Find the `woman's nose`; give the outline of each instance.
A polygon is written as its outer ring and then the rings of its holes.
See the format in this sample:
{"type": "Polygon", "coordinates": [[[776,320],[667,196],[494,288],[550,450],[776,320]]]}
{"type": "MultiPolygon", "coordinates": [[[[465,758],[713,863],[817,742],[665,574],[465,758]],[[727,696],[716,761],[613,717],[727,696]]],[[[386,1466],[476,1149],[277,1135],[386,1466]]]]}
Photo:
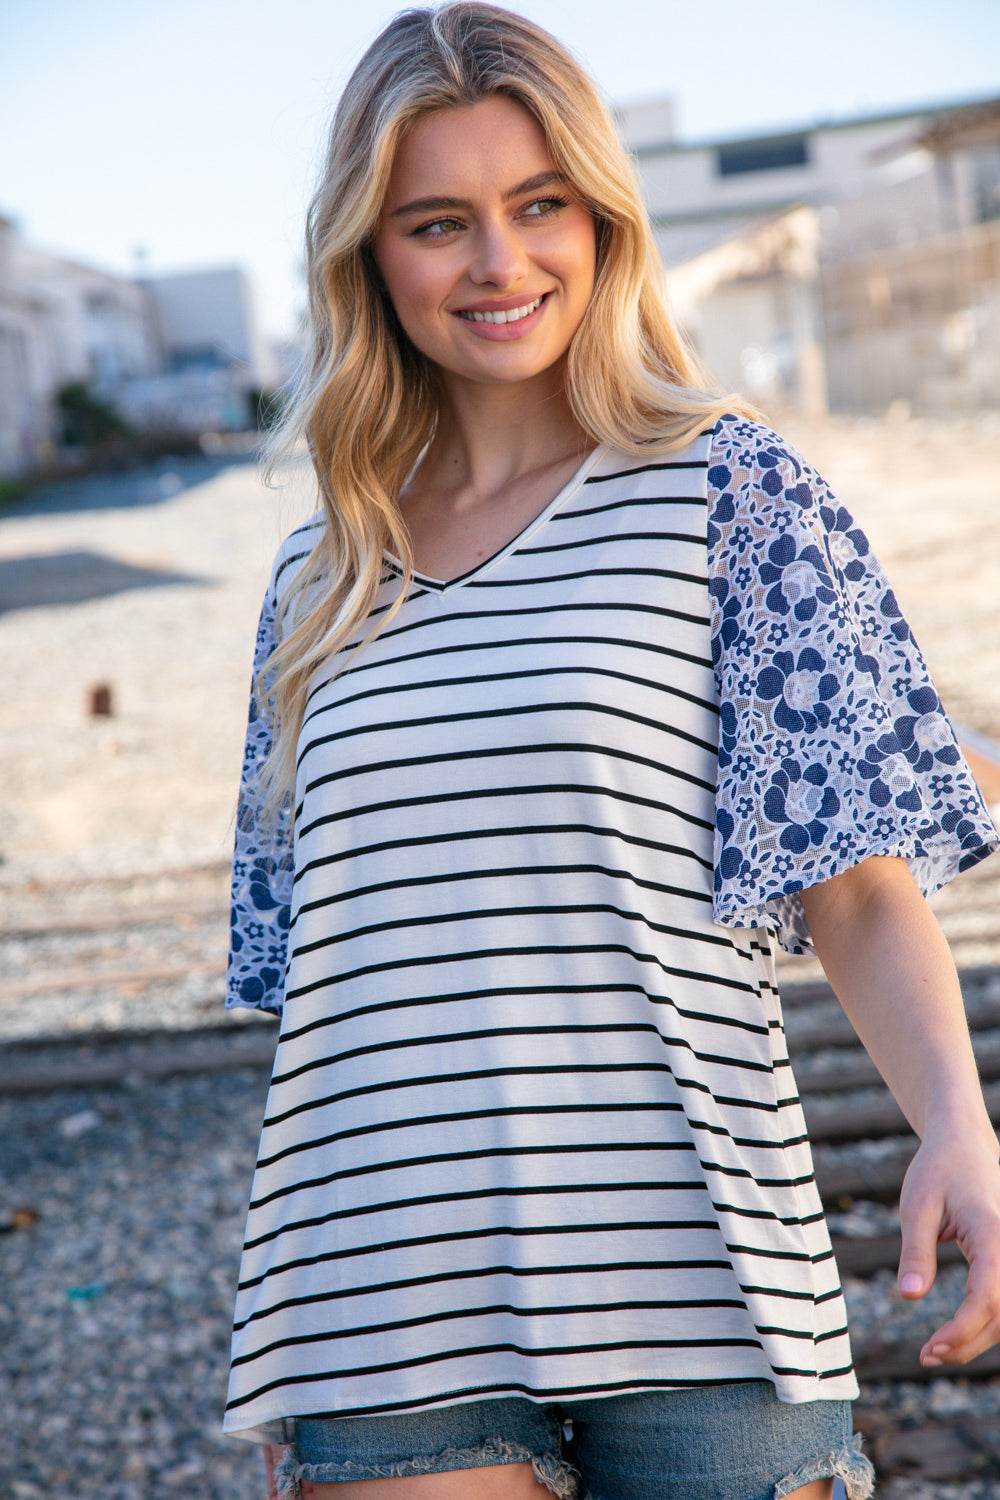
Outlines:
{"type": "Polygon", "coordinates": [[[483,224],[477,235],[474,260],[470,269],[473,281],[500,286],[514,285],[523,272],[527,258],[517,233],[509,224],[483,224]]]}

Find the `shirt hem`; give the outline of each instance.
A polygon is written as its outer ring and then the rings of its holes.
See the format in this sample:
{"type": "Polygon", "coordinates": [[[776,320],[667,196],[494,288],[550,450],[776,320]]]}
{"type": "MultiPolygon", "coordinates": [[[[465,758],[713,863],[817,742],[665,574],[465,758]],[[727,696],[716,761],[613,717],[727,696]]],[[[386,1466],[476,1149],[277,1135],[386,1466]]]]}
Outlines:
{"type": "Polygon", "coordinates": [[[782,1404],[797,1405],[819,1400],[855,1401],[861,1392],[853,1370],[825,1377],[821,1375],[808,1379],[787,1380],[758,1369],[696,1378],[637,1379],[564,1391],[533,1392],[517,1386],[502,1383],[469,1391],[405,1398],[373,1405],[329,1402],[302,1408],[291,1415],[287,1412],[262,1414],[243,1427],[244,1419],[228,1414],[222,1426],[227,1436],[262,1443],[286,1441],[281,1435],[295,1416],[361,1417],[385,1415],[398,1415],[490,1399],[521,1398],[544,1405],[643,1393],[737,1384],[767,1379],[774,1385],[776,1397],[782,1404]]]}

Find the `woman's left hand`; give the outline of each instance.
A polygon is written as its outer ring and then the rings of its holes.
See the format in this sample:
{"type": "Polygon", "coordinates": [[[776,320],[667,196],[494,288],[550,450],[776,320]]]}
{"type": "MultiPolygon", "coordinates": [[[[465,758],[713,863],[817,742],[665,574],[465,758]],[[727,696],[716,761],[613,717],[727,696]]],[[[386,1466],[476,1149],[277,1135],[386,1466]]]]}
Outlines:
{"type": "Polygon", "coordinates": [[[900,1202],[903,1247],[898,1282],[904,1298],[924,1297],[935,1279],[937,1243],[956,1239],[969,1263],[967,1294],[953,1318],[932,1333],[920,1352],[924,1367],[966,1363],[1000,1341],[1000,1150],[984,1103],[954,964],[942,933],[901,858],[875,857],[801,895],[814,944],[832,985],[859,1036],[921,1141],[904,1181],[900,1202]]]}
{"type": "Polygon", "coordinates": [[[977,1131],[970,1121],[968,1129],[928,1132],[906,1173],[900,1199],[902,1246],[897,1282],[903,1297],[913,1301],[924,1296],[933,1284],[936,1272],[936,1246],[940,1241],[956,1240],[969,1264],[967,1293],[952,1319],[933,1332],[921,1348],[920,1359],[924,1368],[967,1363],[1000,1341],[1000,1150],[993,1132],[977,1131]]]}

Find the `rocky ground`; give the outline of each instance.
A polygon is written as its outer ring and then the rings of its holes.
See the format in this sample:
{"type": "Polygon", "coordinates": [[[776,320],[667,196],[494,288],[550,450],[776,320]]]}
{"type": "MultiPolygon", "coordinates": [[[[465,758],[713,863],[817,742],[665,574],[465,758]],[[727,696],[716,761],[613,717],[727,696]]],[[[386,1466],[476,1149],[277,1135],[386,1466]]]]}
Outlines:
{"type": "Polygon", "coordinates": [[[7,883],[173,868],[225,858],[245,719],[254,629],[274,549],[309,504],[263,488],[251,461],[167,460],[146,473],[87,479],[23,503],[0,516],[0,637],[6,670],[0,749],[5,767],[0,803],[0,879],[7,883]],[[110,690],[112,715],[91,715],[92,692],[103,685],[110,690]]]}

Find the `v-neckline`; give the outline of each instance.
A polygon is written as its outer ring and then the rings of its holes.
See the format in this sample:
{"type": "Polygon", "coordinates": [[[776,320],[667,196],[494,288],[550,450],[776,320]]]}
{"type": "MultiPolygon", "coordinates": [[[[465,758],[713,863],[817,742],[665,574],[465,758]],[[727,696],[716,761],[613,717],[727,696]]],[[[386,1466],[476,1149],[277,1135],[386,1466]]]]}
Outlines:
{"type": "MultiPolygon", "coordinates": [[[[539,530],[572,496],[608,451],[604,445],[598,444],[584,459],[575,472],[541,511],[520,531],[503,546],[490,556],[464,572],[448,580],[437,579],[413,570],[412,580],[428,591],[443,595],[472,582],[516,551],[539,530]]],[[[402,575],[403,569],[399,559],[386,551],[385,561],[397,575],[402,575]]]]}

